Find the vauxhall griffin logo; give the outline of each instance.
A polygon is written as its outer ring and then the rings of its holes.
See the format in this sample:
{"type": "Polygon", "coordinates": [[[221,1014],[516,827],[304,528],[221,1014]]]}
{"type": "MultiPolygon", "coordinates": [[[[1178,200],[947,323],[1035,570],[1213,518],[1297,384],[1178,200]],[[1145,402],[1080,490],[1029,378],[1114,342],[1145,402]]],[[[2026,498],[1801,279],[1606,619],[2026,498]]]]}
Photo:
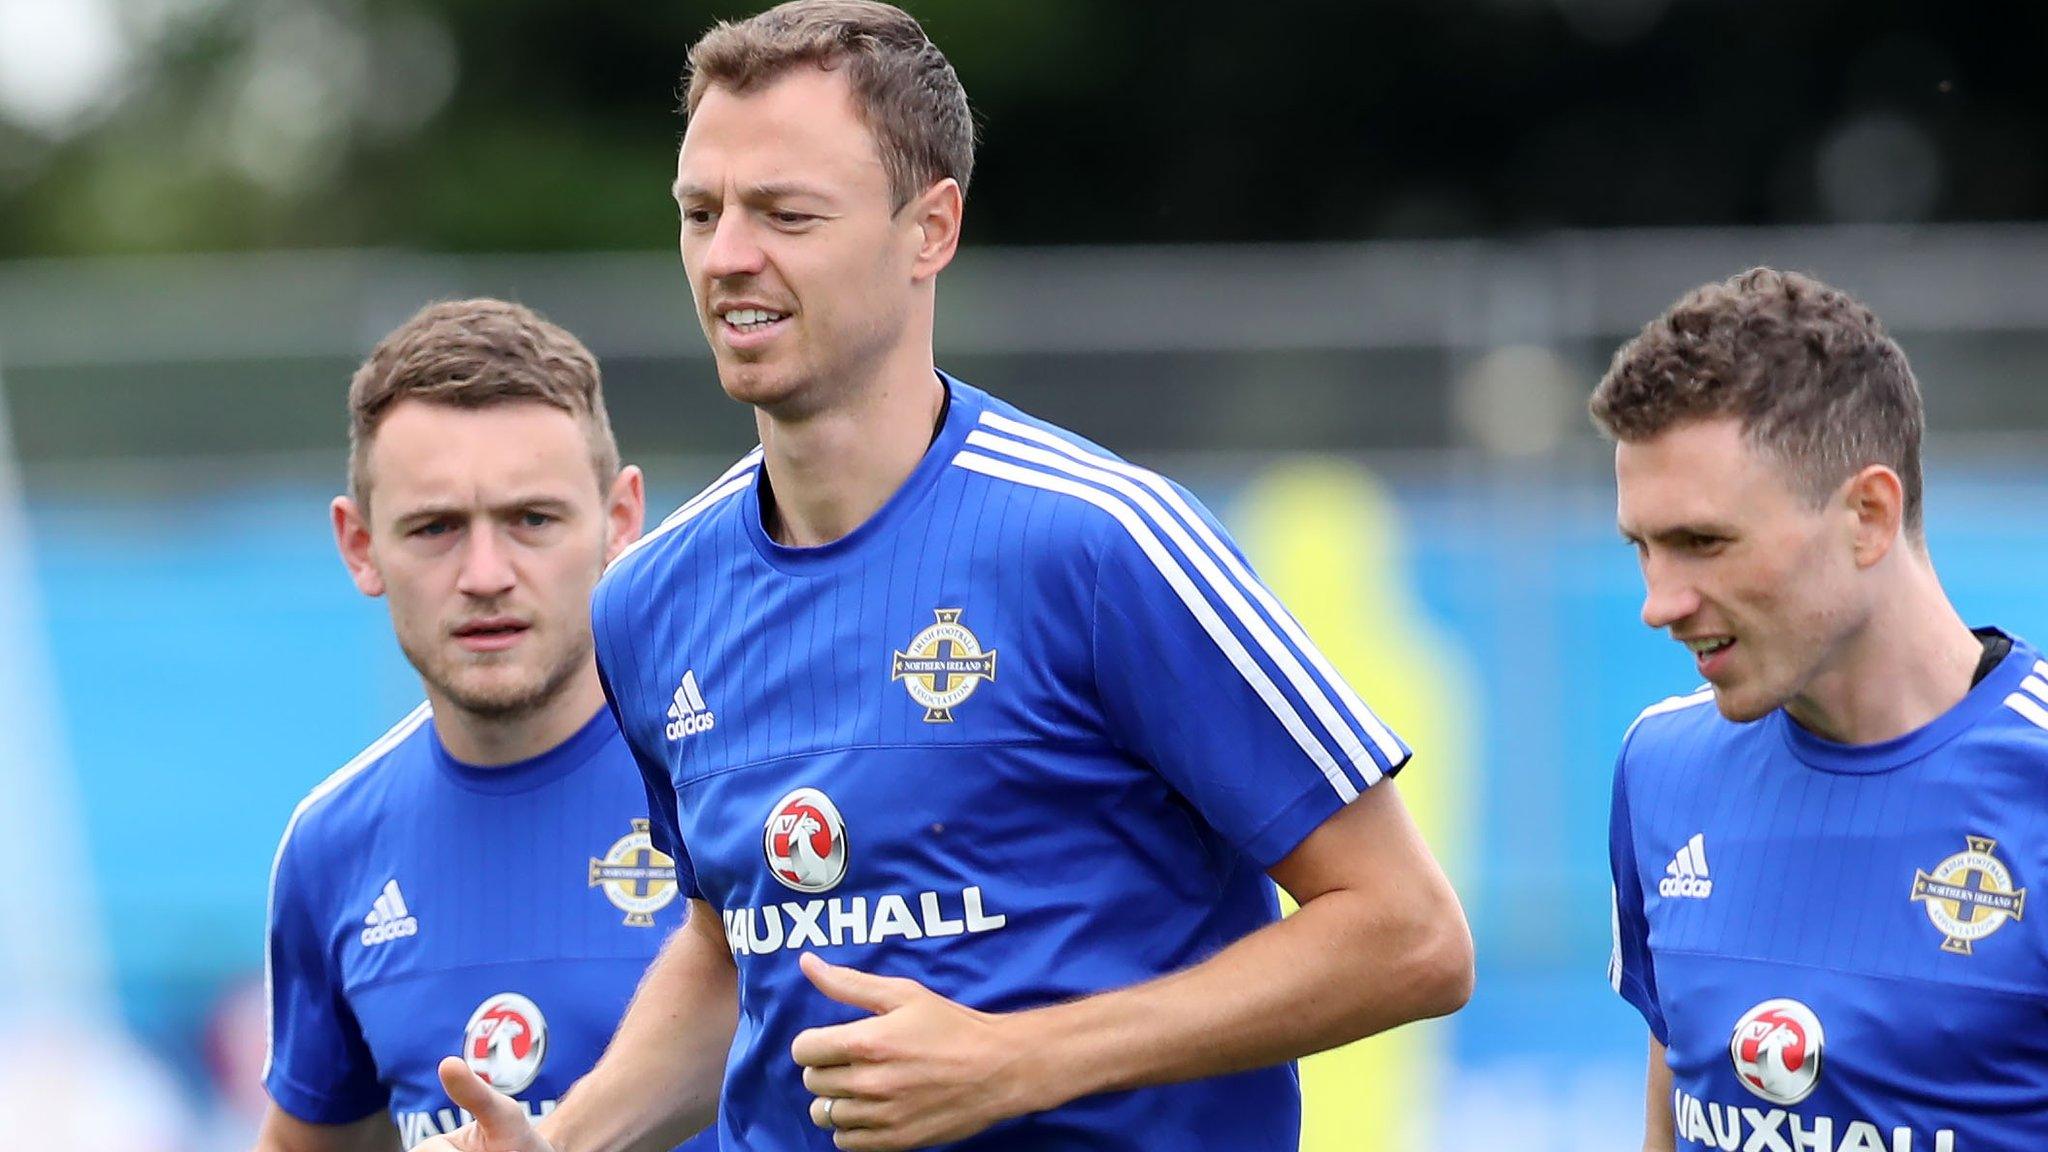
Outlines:
{"type": "Polygon", "coordinates": [[[771,873],[786,887],[804,893],[821,893],[836,887],[846,875],[847,847],[843,818],[833,803],[820,789],[800,788],[785,796],[773,806],[764,831],[764,853],[771,873]]]}
{"type": "Polygon", "coordinates": [[[506,992],[489,997],[475,1010],[464,1030],[463,1055],[470,1068],[500,1091],[512,1096],[529,1087],[538,1076],[547,1049],[547,1025],[535,1002],[518,993],[506,992]]]}
{"type": "Polygon", "coordinates": [[[1796,1105],[1814,1091],[1821,1071],[1824,1041],[1821,1023],[1809,1008],[1796,1000],[1780,998],[1764,1001],[1746,1012],[1737,1022],[1730,1043],[1730,1054],[1740,1081],[1754,1094],[1777,1105],[1796,1105]]]}
{"type": "Polygon", "coordinates": [[[1824,1031],[1818,1015],[1804,1003],[1790,998],[1773,998],[1754,1005],[1735,1021],[1727,1049],[1738,1081],[1753,1099],[1725,1100],[1703,1099],[1679,1085],[1671,1090],[1671,1129],[1680,1146],[1711,1152],[1958,1152],[1957,1132],[1954,1128],[1918,1129],[1906,1126],[1896,1112],[1884,1121],[1839,1113],[1849,1101],[1828,1102],[1816,1092],[1827,1063],[1824,1031]],[[1814,1111],[1790,1110],[1800,1104],[1814,1111]]]}
{"type": "Polygon", "coordinates": [[[848,845],[844,820],[831,799],[818,788],[803,787],[784,795],[770,810],[763,833],[764,860],[777,883],[811,898],[787,900],[765,899],[759,906],[726,908],[722,914],[729,946],[734,956],[765,956],[806,948],[881,946],[891,941],[941,940],[996,931],[1007,925],[1007,915],[989,910],[990,901],[980,885],[917,891],[876,891],[854,883],[826,897],[848,877],[848,845]]]}

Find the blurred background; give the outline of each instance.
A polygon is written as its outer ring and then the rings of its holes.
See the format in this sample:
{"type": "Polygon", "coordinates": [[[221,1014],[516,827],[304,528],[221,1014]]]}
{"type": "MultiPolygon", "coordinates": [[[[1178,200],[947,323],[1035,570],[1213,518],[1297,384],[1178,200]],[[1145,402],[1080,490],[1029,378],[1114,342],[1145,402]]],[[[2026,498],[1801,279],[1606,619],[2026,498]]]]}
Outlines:
{"type": "MultiPolygon", "coordinates": [[[[1928,393],[1930,545],[1965,617],[2048,638],[2048,608],[2027,578],[2047,561],[2048,423],[2048,253],[2048,10],[2037,4],[1693,0],[1281,0],[1275,3],[911,0],[975,99],[984,132],[964,253],[941,290],[942,365],[1197,488],[1364,696],[1422,752],[1401,783],[1452,870],[1479,941],[1480,991],[1463,1015],[1311,1063],[1309,1149],[1604,1150],[1638,1146],[1645,1029],[1603,982],[1609,935],[1604,831],[1613,751],[1640,707],[1693,686],[1688,658],[1639,625],[1636,569],[1614,531],[1608,456],[1583,419],[1583,400],[1616,345],[1690,286],[1763,262],[1810,271],[1864,297],[1900,336],[1928,393]]],[[[345,380],[375,339],[430,299],[484,293],[527,301],[582,336],[601,358],[622,447],[649,468],[656,509],[682,501],[751,443],[751,419],[719,393],[674,252],[673,163],[682,54],[709,22],[756,6],[667,0],[0,0],[0,1147],[204,1152],[245,1147],[260,1096],[264,890],[275,841],[297,799],[418,701],[380,604],[357,597],[332,553],[324,504],[342,483],[345,380]]]]}

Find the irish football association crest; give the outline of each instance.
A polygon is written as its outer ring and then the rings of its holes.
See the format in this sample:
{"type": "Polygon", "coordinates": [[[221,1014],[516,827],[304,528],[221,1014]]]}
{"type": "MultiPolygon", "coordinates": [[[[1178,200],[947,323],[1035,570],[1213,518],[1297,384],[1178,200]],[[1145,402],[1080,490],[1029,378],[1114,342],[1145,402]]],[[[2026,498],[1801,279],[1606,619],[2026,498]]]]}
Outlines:
{"type": "Polygon", "coordinates": [[[970,697],[982,680],[996,680],[996,650],[983,651],[975,634],[960,623],[961,609],[935,609],[936,622],[915,635],[907,650],[893,653],[891,681],[903,681],[912,699],[926,709],[924,720],[928,723],[953,723],[952,710],[970,697]]]}
{"type": "Polygon", "coordinates": [[[592,858],[589,863],[589,887],[602,887],[607,899],[625,914],[625,926],[648,927],[654,924],[653,914],[670,904],[677,896],[674,859],[652,847],[649,820],[635,817],[632,821],[632,831],[612,844],[602,859],[592,858]]]}
{"type": "Polygon", "coordinates": [[[2026,889],[2013,889],[2011,872],[1995,854],[1996,842],[1986,837],[1966,836],[1966,850],[1944,858],[1931,872],[1916,870],[1910,900],[1924,903],[1928,918],[1943,935],[1942,951],[1963,955],[1971,955],[1974,943],[1992,934],[2009,920],[2021,920],[2026,889]]]}

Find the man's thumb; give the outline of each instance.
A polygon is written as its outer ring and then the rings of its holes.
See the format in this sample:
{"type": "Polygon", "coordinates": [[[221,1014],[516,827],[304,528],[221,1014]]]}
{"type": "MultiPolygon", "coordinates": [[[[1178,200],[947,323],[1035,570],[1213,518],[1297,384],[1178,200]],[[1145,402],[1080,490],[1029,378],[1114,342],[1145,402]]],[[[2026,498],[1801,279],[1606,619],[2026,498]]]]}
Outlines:
{"type": "Polygon", "coordinates": [[[480,1132],[491,1149],[496,1150],[502,1141],[507,1149],[531,1128],[524,1109],[518,1102],[494,1089],[458,1056],[448,1056],[438,1065],[438,1076],[452,1103],[476,1118],[480,1132]]]}
{"type": "Polygon", "coordinates": [[[806,952],[799,956],[799,968],[821,992],[833,1000],[877,1014],[889,1012],[908,1002],[920,988],[915,982],[900,978],[876,975],[848,967],[830,964],[814,954],[806,952]]]}

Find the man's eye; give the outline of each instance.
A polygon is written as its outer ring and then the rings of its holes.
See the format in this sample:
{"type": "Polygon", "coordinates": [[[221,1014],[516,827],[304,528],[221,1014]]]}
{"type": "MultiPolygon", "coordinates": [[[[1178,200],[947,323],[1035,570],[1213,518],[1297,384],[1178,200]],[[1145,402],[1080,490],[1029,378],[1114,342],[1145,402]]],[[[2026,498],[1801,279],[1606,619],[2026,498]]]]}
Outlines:
{"type": "Polygon", "coordinates": [[[543,527],[553,522],[554,517],[544,513],[536,512],[527,512],[522,514],[520,522],[524,527],[535,528],[543,527]]]}

